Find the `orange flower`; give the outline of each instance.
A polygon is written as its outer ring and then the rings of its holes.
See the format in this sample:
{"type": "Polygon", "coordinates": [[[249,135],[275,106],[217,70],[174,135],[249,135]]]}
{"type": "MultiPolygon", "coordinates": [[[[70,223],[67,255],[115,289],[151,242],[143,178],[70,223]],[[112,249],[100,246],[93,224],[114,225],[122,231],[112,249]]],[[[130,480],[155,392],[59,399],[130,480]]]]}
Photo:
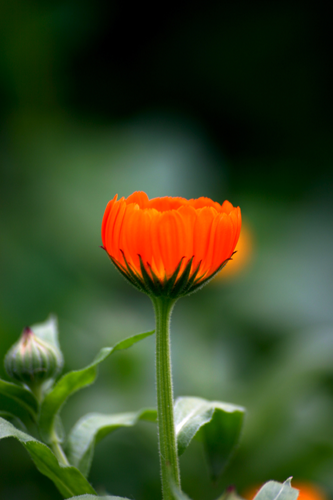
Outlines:
{"type": "Polygon", "coordinates": [[[126,199],[117,200],[117,195],[107,205],[102,224],[102,239],[104,248],[117,268],[132,284],[149,295],[176,297],[189,293],[200,287],[216,274],[232,256],[239,237],[241,225],[241,213],[239,207],[235,208],[226,200],[222,205],[206,198],[188,200],[178,197],[167,197],[151,199],[143,192],[135,192],[126,199]]]}

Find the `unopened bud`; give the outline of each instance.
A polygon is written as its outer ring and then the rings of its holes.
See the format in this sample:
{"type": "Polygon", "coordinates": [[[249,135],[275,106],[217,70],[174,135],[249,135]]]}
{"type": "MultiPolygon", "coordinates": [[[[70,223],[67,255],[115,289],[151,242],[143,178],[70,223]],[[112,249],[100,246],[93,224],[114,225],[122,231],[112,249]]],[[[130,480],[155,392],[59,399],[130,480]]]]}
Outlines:
{"type": "Polygon", "coordinates": [[[32,386],[40,385],[44,382],[54,377],[61,369],[63,365],[63,357],[61,352],[55,347],[49,343],[38,338],[31,329],[27,327],[23,331],[21,337],[18,342],[14,344],[5,356],[5,368],[7,373],[11,378],[32,386]]]}

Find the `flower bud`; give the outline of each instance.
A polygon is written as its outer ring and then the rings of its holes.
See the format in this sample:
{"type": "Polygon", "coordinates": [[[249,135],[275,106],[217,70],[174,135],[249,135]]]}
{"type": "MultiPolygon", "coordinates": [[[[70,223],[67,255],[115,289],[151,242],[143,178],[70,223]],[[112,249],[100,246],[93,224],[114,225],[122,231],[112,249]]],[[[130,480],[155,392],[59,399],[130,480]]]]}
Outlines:
{"type": "Polygon", "coordinates": [[[49,343],[38,338],[30,328],[26,326],[18,342],[14,344],[5,356],[5,368],[7,373],[11,378],[19,381],[34,387],[54,377],[61,369],[63,365],[63,358],[62,354],[56,347],[49,343]]]}

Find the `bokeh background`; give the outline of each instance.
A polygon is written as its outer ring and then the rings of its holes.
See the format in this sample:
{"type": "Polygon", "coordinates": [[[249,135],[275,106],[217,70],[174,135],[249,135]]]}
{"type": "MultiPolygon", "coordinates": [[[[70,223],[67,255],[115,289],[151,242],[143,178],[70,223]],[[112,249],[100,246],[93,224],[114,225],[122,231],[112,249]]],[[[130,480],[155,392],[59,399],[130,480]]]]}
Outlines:
{"type": "MultiPolygon", "coordinates": [[[[25,326],[45,320],[50,312],[57,314],[67,370],[86,365],[98,350],[125,337],[154,327],[153,311],[149,299],[130,287],[116,272],[100,247],[100,225],[106,203],[117,193],[124,197],[136,190],[145,190],[150,197],[169,195],[189,197],[207,196],[221,202],[226,199],[242,208],[244,227],[238,253],[219,278],[199,293],[179,301],[173,316],[172,337],[175,395],[193,395],[245,405],[249,411],[240,448],[217,485],[210,484],[200,443],[193,443],[181,459],[183,489],[195,500],[214,500],[226,485],[234,484],[240,492],[270,479],[284,480],[289,476],[317,484],[333,497],[333,265],[332,138],[331,19],[322,2],[171,1],[158,7],[117,1],[83,0],[11,0],[0,5],[0,117],[0,241],[0,355],[1,359],[25,326]]],[[[119,430],[98,445],[90,478],[99,491],[141,500],[160,499],[155,425],[141,422],[135,429],[119,430]]],[[[122,412],[154,405],[154,338],[149,338],[126,352],[116,354],[102,365],[96,385],[74,396],[62,412],[67,430],[87,411],[122,412]]],[[[4,500],[58,500],[62,498],[51,482],[37,472],[25,451],[13,439],[0,442],[0,498],[4,500]]],[[[11,403],[0,395],[0,409],[10,408],[11,403]]],[[[0,377],[6,377],[1,363],[0,377]]]]}

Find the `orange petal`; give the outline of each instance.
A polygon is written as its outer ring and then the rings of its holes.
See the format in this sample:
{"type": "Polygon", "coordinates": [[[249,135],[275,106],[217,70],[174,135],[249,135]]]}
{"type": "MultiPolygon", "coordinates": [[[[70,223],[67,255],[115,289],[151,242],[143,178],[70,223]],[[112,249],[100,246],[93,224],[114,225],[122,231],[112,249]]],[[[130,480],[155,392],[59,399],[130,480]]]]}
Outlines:
{"type": "Polygon", "coordinates": [[[114,208],[111,213],[109,219],[110,217],[110,226],[112,219],[114,220],[112,230],[109,235],[110,241],[110,249],[113,250],[109,252],[117,261],[124,265],[124,261],[120,246],[119,247],[122,225],[126,209],[126,204],[124,198],[122,198],[117,202],[115,203],[114,208]]]}
{"type": "Polygon", "coordinates": [[[158,234],[158,229],[160,224],[161,214],[155,209],[150,209],[151,216],[150,227],[150,237],[152,248],[152,258],[150,263],[153,271],[159,278],[159,279],[163,280],[165,275],[164,264],[162,258],[160,244],[158,234]]]}
{"type": "Polygon", "coordinates": [[[184,205],[178,209],[177,213],[181,216],[182,224],[180,238],[182,246],[181,251],[185,258],[182,267],[186,266],[188,260],[192,258],[195,254],[194,245],[194,230],[195,226],[198,216],[196,210],[192,207],[188,205],[184,205]]]}
{"type": "Polygon", "coordinates": [[[223,213],[230,214],[230,213],[234,208],[232,204],[229,201],[225,200],[222,205],[221,208],[221,212],[223,213]]]}
{"type": "Polygon", "coordinates": [[[144,210],[139,212],[138,222],[137,220],[138,227],[139,249],[139,253],[145,266],[151,266],[153,252],[152,251],[151,226],[152,215],[150,210],[144,210]]]}
{"type": "Polygon", "coordinates": [[[241,212],[239,207],[237,207],[233,209],[233,210],[230,214],[231,219],[234,225],[235,233],[235,235],[233,245],[233,246],[235,250],[237,243],[239,239],[241,228],[242,221],[241,216],[241,212]]]}
{"type": "Polygon", "coordinates": [[[206,257],[205,261],[205,265],[203,269],[204,270],[206,271],[205,278],[206,278],[211,275],[214,271],[214,265],[216,248],[215,245],[216,235],[218,228],[219,221],[217,217],[215,217],[212,223],[211,230],[209,237],[208,244],[208,248],[206,257]]]}
{"type": "Polygon", "coordinates": [[[148,205],[149,201],[148,197],[146,193],[141,191],[137,191],[127,197],[126,202],[127,205],[131,204],[129,203],[134,203],[138,204],[140,208],[144,208],[148,205]]]}
{"type": "Polygon", "coordinates": [[[123,199],[120,200],[115,202],[112,207],[107,220],[106,222],[105,231],[105,245],[107,250],[109,254],[113,256],[115,250],[114,245],[113,237],[114,229],[114,225],[116,221],[118,214],[119,211],[123,202],[123,199]]]}
{"type": "Polygon", "coordinates": [[[219,215],[218,224],[216,230],[214,242],[214,255],[212,261],[212,272],[214,272],[224,261],[230,257],[234,249],[233,245],[234,239],[234,228],[232,222],[230,218],[227,214],[223,213],[219,215]]]}
{"type": "Polygon", "coordinates": [[[158,198],[155,198],[149,201],[148,207],[150,208],[154,208],[160,212],[163,212],[172,210],[176,210],[182,206],[184,205],[188,205],[189,201],[184,198],[178,197],[162,197],[158,198]]]}
{"type": "Polygon", "coordinates": [[[183,226],[181,217],[177,211],[167,211],[161,214],[160,222],[157,228],[157,233],[161,256],[163,262],[166,275],[169,278],[176,269],[182,257],[184,257],[182,250],[183,250],[183,246],[181,240],[184,236],[182,229],[183,226]]]}
{"type": "Polygon", "coordinates": [[[138,231],[137,233],[138,225],[138,216],[140,209],[138,204],[130,203],[132,204],[127,205],[126,210],[124,216],[121,234],[120,236],[119,245],[123,251],[126,259],[131,268],[138,272],[139,272],[140,268],[139,254],[139,250],[138,231]]]}
{"type": "Polygon", "coordinates": [[[210,207],[214,208],[217,212],[221,212],[221,206],[219,203],[215,202],[208,198],[205,197],[201,197],[197,199],[193,199],[189,200],[189,204],[195,208],[196,209],[200,209],[206,207],[210,207]]]}
{"type": "Polygon", "coordinates": [[[106,248],[106,236],[105,232],[108,219],[110,213],[113,206],[117,199],[117,193],[113,199],[114,200],[109,201],[106,207],[102,222],[101,232],[102,240],[104,248],[106,248]]]}
{"type": "Polygon", "coordinates": [[[145,266],[152,261],[152,245],[150,235],[150,227],[151,217],[149,211],[139,209],[138,205],[131,205],[132,208],[128,207],[128,215],[125,222],[124,232],[126,233],[126,250],[129,256],[129,261],[138,273],[141,274],[140,256],[145,266]]]}
{"type": "Polygon", "coordinates": [[[200,261],[202,262],[201,267],[202,271],[206,271],[210,265],[211,258],[208,254],[209,248],[209,244],[211,236],[212,225],[214,220],[218,213],[213,209],[209,207],[206,207],[197,211],[197,219],[194,228],[194,252],[193,269],[197,269],[196,268],[200,261]]]}

